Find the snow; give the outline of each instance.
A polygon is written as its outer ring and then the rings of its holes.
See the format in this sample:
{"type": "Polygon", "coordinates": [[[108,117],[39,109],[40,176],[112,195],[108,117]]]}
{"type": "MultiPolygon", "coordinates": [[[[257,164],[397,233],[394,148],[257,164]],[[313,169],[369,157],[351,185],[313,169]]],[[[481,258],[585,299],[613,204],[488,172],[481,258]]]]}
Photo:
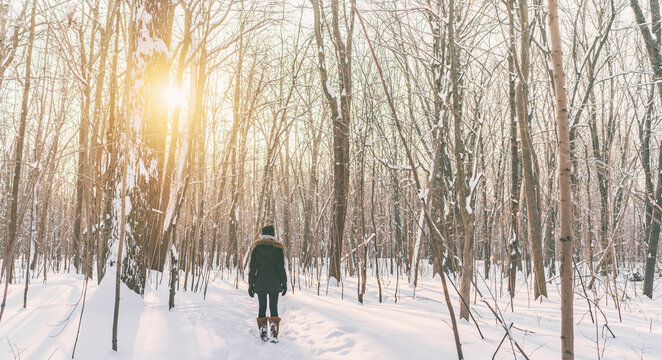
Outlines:
{"type": "Polygon", "coordinates": [[[479,182],[483,176],[483,173],[481,172],[477,174],[474,173],[474,176],[470,179],[469,188],[469,192],[472,193],[474,192],[479,182]]]}
{"type": "MultiPolygon", "coordinates": [[[[382,274],[385,303],[377,302],[377,285],[374,277],[369,277],[364,305],[356,301],[356,279],[344,279],[344,300],[341,296],[342,288],[331,285],[326,295],[324,279],[320,296],[316,295],[316,283],[307,289],[296,289],[280,299],[281,333],[279,345],[259,341],[255,321],[258,300],[247,296],[245,282],[240,281],[238,290],[234,286],[235,274],[224,274],[226,279],[217,278],[210,282],[206,301],[201,293],[177,292],[174,311],[168,311],[168,275],[157,288],[156,279],[161,277],[152,273],[143,299],[122,285],[119,318],[118,353],[111,351],[111,338],[115,277],[115,268],[110,268],[100,286],[89,280],[85,307],[75,359],[375,359],[456,359],[452,333],[439,278],[430,278],[430,267],[423,267],[415,298],[412,289],[401,276],[398,302],[394,296],[396,278],[386,272],[382,274]]],[[[70,359],[82,306],[72,307],[81,296],[84,279],[81,275],[65,274],[49,274],[47,285],[34,278],[28,296],[28,309],[22,309],[23,287],[20,283],[10,285],[8,303],[0,328],[0,358],[13,358],[12,351],[19,351],[22,359],[70,359]]],[[[519,274],[519,281],[514,306],[515,312],[510,312],[508,292],[494,300],[483,281],[478,279],[483,298],[473,295],[472,309],[485,338],[481,339],[474,324],[464,321],[458,323],[465,359],[490,359],[498,346],[505,332],[482,300],[500,309],[507,324],[513,323],[511,334],[531,359],[556,359],[560,357],[560,301],[556,283],[548,287],[550,297],[541,302],[529,301],[523,275],[519,274]]],[[[602,299],[599,304],[606,317],[598,313],[598,327],[591,322],[586,301],[575,295],[575,341],[576,359],[596,359],[596,333],[603,359],[656,359],[662,351],[662,295],[653,300],[635,296],[631,282],[626,287],[631,300],[626,300],[621,309],[624,322],[619,322],[618,313],[611,300],[602,299]],[[615,338],[603,326],[606,318],[615,338]]],[[[506,339],[495,359],[521,359],[506,339]]],[[[498,278],[491,286],[494,293],[499,293],[498,278]]],[[[458,297],[452,292],[452,301],[457,311],[458,297]]]]}
{"type": "Polygon", "coordinates": [[[71,17],[75,11],[77,6],[75,2],[69,2],[64,4],[64,12],[66,16],[71,17]]]}
{"type": "MultiPolygon", "coordinates": [[[[135,21],[139,28],[139,34],[134,55],[134,67],[131,71],[131,76],[134,81],[134,91],[138,91],[144,87],[144,80],[142,76],[147,66],[147,60],[158,56],[169,57],[169,50],[163,39],[152,37],[147,26],[152,22],[152,17],[143,5],[136,9],[135,21]]],[[[141,118],[136,114],[133,118],[134,130],[140,131],[141,118]]]]}
{"type": "Polygon", "coordinates": [[[137,17],[142,23],[146,25],[152,22],[152,17],[150,13],[146,10],[144,5],[141,5],[136,11],[137,17]]]}
{"type": "Polygon", "coordinates": [[[419,189],[418,194],[419,199],[426,200],[429,193],[429,189],[419,189]]]}
{"type": "Polygon", "coordinates": [[[40,161],[38,160],[29,164],[29,167],[33,169],[41,171],[43,168],[43,167],[40,161]]]}
{"type": "Polygon", "coordinates": [[[326,83],[325,81],[325,86],[328,92],[330,97],[332,98],[336,98],[336,93],[332,86],[331,87],[327,79],[326,83]]]}
{"type": "Polygon", "coordinates": [[[188,137],[189,135],[187,130],[183,130],[182,137],[183,141],[181,147],[178,161],[176,171],[176,181],[174,185],[175,189],[169,199],[166,210],[166,214],[164,223],[162,231],[165,233],[170,225],[171,221],[174,223],[176,222],[173,218],[174,213],[177,199],[177,195],[182,187],[182,178],[188,152],[188,137]]]}
{"type": "Polygon", "coordinates": [[[414,245],[414,249],[412,253],[413,259],[412,264],[418,264],[419,262],[419,258],[421,241],[423,234],[423,226],[425,217],[425,213],[421,209],[420,214],[418,220],[418,224],[415,243],[414,245]]]}

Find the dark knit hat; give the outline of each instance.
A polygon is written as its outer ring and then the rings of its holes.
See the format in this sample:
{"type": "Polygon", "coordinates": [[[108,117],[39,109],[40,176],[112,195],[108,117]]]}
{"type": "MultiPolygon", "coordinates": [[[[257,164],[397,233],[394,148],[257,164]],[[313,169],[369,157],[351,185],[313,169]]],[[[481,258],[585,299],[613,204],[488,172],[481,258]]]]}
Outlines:
{"type": "Polygon", "coordinates": [[[271,225],[269,225],[264,227],[263,226],[261,234],[264,235],[275,236],[275,230],[273,226],[271,225]]]}

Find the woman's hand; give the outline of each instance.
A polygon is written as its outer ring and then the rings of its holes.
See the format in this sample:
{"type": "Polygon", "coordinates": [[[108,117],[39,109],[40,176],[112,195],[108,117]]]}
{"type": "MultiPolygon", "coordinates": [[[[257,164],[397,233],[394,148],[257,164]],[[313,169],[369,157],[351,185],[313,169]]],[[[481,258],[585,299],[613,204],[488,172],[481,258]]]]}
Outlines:
{"type": "Polygon", "coordinates": [[[254,293],[255,294],[253,285],[249,285],[248,292],[248,293],[251,298],[254,297],[254,293]]]}
{"type": "Polygon", "coordinates": [[[286,295],[287,289],[287,284],[282,284],[282,291],[281,295],[284,296],[286,295]]]}

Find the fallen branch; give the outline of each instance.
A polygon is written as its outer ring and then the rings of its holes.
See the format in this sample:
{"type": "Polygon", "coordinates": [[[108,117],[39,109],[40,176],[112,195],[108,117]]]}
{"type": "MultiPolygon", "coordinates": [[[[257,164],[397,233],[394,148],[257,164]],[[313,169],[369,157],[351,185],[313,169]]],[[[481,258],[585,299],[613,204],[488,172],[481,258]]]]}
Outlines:
{"type": "MultiPolygon", "coordinates": [[[[502,315],[500,311],[498,313],[483,296],[477,285],[473,279],[472,280],[473,284],[480,297],[482,302],[486,304],[488,308],[494,315],[497,320],[505,331],[510,340],[517,348],[522,355],[526,360],[530,360],[526,354],[513,337],[510,332],[510,326],[506,326],[502,315]]],[[[496,301],[494,296],[488,285],[488,290],[492,298],[492,299],[496,301]]],[[[481,278],[486,285],[487,285],[484,278],[480,273],[477,273],[481,278]]]]}
{"type": "MultiPolygon", "coordinates": [[[[449,280],[454,289],[460,298],[464,305],[468,310],[469,314],[475,325],[481,337],[481,339],[485,339],[476,320],[473,315],[473,310],[470,310],[469,306],[466,302],[463,296],[462,296],[452,280],[452,278],[448,277],[449,280]]],[[[442,265],[442,267],[441,271],[445,271],[442,265]]],[[[475,287],[475,282],[474,285],[475,287]]]]}
{"type": "MultiPolygon", "coordinates": [[[[493,352],[492,360],[494,360],[500,348],[504,341],[508,336],[508,335],[507,331],[502,338],[494,353],[493,352]]],[[[511,323],[510,326],[511,328],[513,325],[513,323],[511,323]]]]}
{"type": "Polygon", "coordinates": [[[79,321],[78,327],[74,344],[72,352],[72,359],[74,358],[75,352],[76,347],[79,336],[85,305],[86,295],[88,284],[88,278],[86,275],[85,280],[83,296],[83,300],[79,321]]]}

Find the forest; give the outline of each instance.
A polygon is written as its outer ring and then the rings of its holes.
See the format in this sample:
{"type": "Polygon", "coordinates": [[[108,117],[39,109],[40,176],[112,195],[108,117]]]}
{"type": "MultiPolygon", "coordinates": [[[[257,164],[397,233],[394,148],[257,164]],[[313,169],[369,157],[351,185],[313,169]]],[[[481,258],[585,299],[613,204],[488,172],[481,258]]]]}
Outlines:
{"type": "MultiPolygon", "coordinates": [[[[608,359],[612,358],[653,359],[662,352],[662,271],[658,251],[662,213],[662,16],[658,0],[0,0],[0,291],[0,358],[74,358],[77,345],[90,347],[79,358],[98,358],[118,351],[128,358],[148,358],[125,332],[141,336],[135,325],[122,325],[123,315],[153,301],[166,317],[190,303],[246,307],[250,251],[263,226],[272,224],[285,249],[289,294],[282,302],[302,319],[308,302],[391,316],[425,308],[444,345],[428,344],[420,358],[608,359]],[[68,286],[76,289],[60,301],[63,336],[28,334],[38,328],[40,307],[58,303],[49,296],[68,286]],[[96,304],[105,313],[95,325],[86,324],[86,300],[93,320],[96,304]],[[85,343],[83,337],[97,328],[100,339],[85,343]],[[48,352],[35,352],[40,343],[50,346],[48,352]],[[643,345],[630,343],[631,331],[643,345]]],[[[310,331],[288,320],[284,311],[282,358],[374,358],[362,341],[387,342],[416,331],[416,325],[391,325],[386,338],[368,338],[370,319],[354,318],[360,337],[340,347],[348,353],[297,352],[298,332],[310,331]]],[[[191,353],[173,358],[246,358],[211,346],[208,353],[191,353]]],[[[244,339],[239,346],[249,358],[253,343],[244,339]]],[[[387,358],[401,358],[394,343],[387,358]]],[[[239,319],[227,326],[245,326],[239,319]]]]}

